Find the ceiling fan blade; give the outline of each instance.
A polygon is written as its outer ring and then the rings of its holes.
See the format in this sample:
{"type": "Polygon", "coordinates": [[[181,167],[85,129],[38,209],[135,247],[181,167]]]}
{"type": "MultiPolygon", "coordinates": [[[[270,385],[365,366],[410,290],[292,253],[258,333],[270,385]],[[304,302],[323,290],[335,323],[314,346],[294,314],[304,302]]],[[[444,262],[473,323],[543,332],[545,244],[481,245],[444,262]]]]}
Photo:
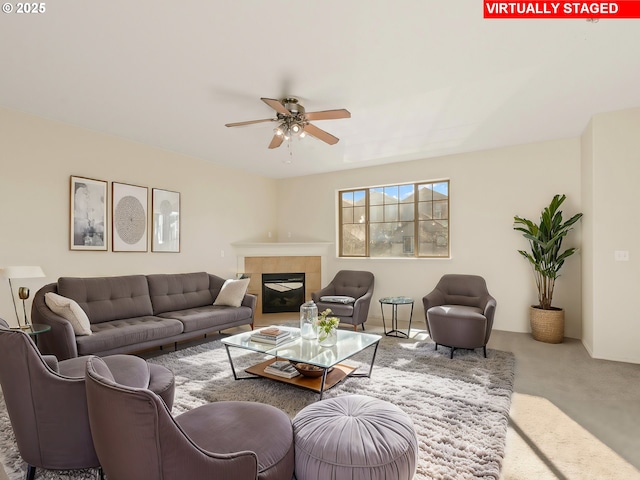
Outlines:
{"type": "Polygon", "coordinates": [[[345,109],[337,109],[333,110],[329,110],[313,112],[309,112],[305,114],[306,120],[325,120],[334,119],[351,118],[351,115],[349,111],[345,109]]]}
{"type": "Polygon", "coordinates": [[[271,118],[269,119],[264,119],[248,121],[241,122],[229,123],[225,124],[226,127],[232,127],[241,126],[259,123],[268,122],[272,122],[276,120],[271,118]]]}
{"type": "Polygon", "coordinates": [[[286,116],[291,115],[291,112],[283,106],[283,105],[279,100],[267,98],[262,97],[261,100],[279,113],[286,116]]]}
{"type": "Polygon", "coordinates": [[[304,128],[305,132],[310,135],[331,145],[338,143],[339,139],[325,131],[311,124],[306,124],[304,128]]]}
{"type": "Polygon", "coordinates": [[[274,135],[271,142],[270,143],[268,149],[273,149],[278,147],[283,143],[284,137],[283,135],[274,135]]]}

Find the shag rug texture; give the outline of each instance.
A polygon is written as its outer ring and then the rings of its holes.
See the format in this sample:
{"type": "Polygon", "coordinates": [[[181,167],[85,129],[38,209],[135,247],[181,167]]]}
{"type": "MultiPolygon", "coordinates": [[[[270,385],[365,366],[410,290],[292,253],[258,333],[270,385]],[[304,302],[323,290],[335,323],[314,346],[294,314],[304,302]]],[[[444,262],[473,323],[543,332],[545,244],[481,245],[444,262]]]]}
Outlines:
{"type": "MultiPolygon", "coordinates": [[[[414,422],[420,447],[416,479],[460,480],[465,479],[499,479],[505,444],[514,378],[515,359],[512,353],[488,349],[488,359],[483,357],[480,349],[474,351],[456,350],[454,358],[449,360],[449,350],[442,347],[436,352],[431,341],[383,337],[378,350],[371,378],[348,378],[324,394],[324,398],[353,394],[369,395],[395,404],[405,411],[414,422]]],[[[305,406],[320,399],[317,393],[267,379],[234,380],[225,349],[218,339],[151,358],[147,361],[167,366],[176,374],[176,393],[173,411],[176,415],[209,402],[239,400],[262,402],[280,408],[292,418],[305,406]]],[[[23,478],[25,466],[18,453],[4,403],[0,396],[0,457],[11,480],[23,478]]],[[[231,349],[237,371],[265,359],[262,355],[238,349],[231,349]]],[[[95,478],[95,471],[58,472],[38,470],[36,478],[95,478]]],[[[365,372],[368,367],[374,349],[368,349],[349,360],[365,372]]]]}

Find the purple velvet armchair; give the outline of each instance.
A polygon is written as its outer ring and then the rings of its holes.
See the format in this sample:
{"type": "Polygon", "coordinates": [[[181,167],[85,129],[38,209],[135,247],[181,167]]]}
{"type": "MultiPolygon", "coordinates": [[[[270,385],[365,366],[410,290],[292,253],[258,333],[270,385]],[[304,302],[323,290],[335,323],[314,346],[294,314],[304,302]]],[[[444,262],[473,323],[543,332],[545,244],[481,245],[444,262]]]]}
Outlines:
{"type": "Polygon", "coordinates": [[[211,478],[247,480],[291,480],[294,470],[293,428],[289,416],[272,406],[256,402],[222,401],[204,404],[174,418],[159,397],[147,389],[129,388],[118,383],[101,357],[91,356],[86,365],[86,387],[89,417],[94,445],[108,479],[173,480],[211,478]]]}
{"type": "MultiPolygon", "coordinates": [[[[70,470],[99,467],[100,463],[93,445],[88,416],[84,374],[88,357],[80,357],[58,362],[55,356],[41,354],[29,336],[22,331],[9,329],[8,324],[0,318],[0,382],[10,420],[21,457],[27,464],[26,480],[33,480],[37,468],[56,470],[70,470]]],[[[168,408],[172,406],[174,394],[174,377],[171,371],[162,366],[149,364],[141,358],[125,355],[116,355],[104,358],[121,382],[138,387],[151,388],[161,395],[168,408]]]]}
{"type": "Polygon", "coordinates": [[[483,353],[486,358],[486,345],[490,338],[496,306],[496,299],[489,294],[484,278],[476,275],[449,274],[442,277],[433,291],[423,297],[423,303],[427,328],[437,350],[438,345],[443,345],[451,348],[450,357],[453,358],[453,353],[456,348],[469,349],[483,348],[483,353]]]}
{"type": "Polygon", "coordinates": [[[340,322],[353,325],[355,331],[360,324],[363,328],[368,316],[370,304],[374,288],[374,276],[371,272],[365,271],[343,270],[337,272],[333,280],[325,287],[319,291],[311,293],[320,313],[328,308],[332,310],[332,315],[338,318],[340,322]],[[334,301],[327,301],[330,297],[334,297],[334,301]],[[343,303],[344,297],[351,297],[343,303]],[[341,300],[335,297],[343,297],[341,300]]]}

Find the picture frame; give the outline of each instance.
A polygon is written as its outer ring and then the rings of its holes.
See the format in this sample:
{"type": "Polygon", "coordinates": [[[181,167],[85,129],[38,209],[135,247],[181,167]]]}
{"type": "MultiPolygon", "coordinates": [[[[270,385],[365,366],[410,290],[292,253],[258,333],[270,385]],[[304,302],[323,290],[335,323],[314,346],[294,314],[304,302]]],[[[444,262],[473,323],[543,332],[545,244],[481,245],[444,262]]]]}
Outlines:
{"type": "Polygon", "coordinates": [[[112,182],[112,252],[148,252],[148,187],[112,182]]]}
{"type": "Polygon", "coordinates": [[[76,176],[70,176],[70,250],[106,251],[108,247],[108,227],[107,208],[108,182],[100,180],[76,176]]]}
{"type": "Polygon", "coordinates": [[[152,252],[165,252],[180,253],[180,193],[162,189],[152,188],[152,252]]]}

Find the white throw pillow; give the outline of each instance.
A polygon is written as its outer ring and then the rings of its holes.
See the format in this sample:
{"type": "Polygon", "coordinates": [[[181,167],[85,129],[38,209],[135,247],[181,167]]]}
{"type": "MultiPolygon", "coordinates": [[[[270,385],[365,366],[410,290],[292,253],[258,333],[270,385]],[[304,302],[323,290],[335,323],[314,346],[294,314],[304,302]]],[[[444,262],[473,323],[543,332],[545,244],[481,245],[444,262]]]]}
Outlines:
{"type": "Polygon", "coordinates": [[[79,336],[84,335],[91,335],[90,322],[87,315],[78,304],[78,303],[73,300],[51,292],[45,293],[45,303],[53,312],[68,320],[71,324],[75,334],[79,336]]]}
{"type": "Polygon", "coordinates": [[[346,304],[353,303],[355,302],[355,298],[348,296],[323,296],[319,299],[323,302],[332,303],[339,303],[346,304]]]}
{"type": "Polygon", "coordinates": [[[222,287],[222,288],[214,302],[214,305],[223,305],[237,307],[241,305],[249,284],[250,278],[236,280],[232,279],[226,280],[222,287]]]}

